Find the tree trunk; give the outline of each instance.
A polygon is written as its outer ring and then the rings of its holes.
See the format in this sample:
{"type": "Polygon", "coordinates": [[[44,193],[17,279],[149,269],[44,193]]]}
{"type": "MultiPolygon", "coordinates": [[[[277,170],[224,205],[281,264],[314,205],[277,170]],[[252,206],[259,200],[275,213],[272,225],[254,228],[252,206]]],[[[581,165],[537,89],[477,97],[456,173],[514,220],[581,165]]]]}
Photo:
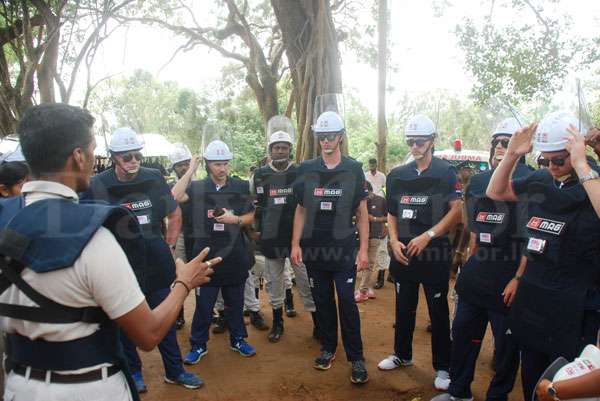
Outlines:
{"type": "Polygon", "coordinates": [[[387,134],[386,111],[385,104],[386,98],[387,50],[388,22],[387,0],[378,0],[378,82],[378,105],[377,128],[378,135],[377,146],[377,158],[379,169],[384,172],[387,172],[386,162],[387,144],[387,134]]]}
{"type": "MultiPolygon", "coordinates": [[[[313,118],[313,109],[316,96],[327,93],[342,93],[340,61],[337,36],[331,13],[329,0],[271,0],[281,31],[291,73],[295,96],[296,115],[298,127],[298,135],[296,151],[296,160],[304,160],[313,158],[317,155],[318,145],[314,140],[311,129],[313,118]]],[[[342,151],[347,154],[347,143],[344,141],[342,151]]]]}

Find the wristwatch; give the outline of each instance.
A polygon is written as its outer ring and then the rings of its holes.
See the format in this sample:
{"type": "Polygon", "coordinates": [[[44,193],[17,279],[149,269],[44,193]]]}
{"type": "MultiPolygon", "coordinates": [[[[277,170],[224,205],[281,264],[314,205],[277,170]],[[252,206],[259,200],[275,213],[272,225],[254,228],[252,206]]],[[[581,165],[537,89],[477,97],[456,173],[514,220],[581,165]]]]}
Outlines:
{"type": "Polygon", "coordinates": [[[435,238],[436,234],[433,230],[429,230],[428,232],[427,230],[427,234],[431,240],[432,239],[435,238]]]}
{"type": "Polygon", "coordinates": [[[561,401],[556,390],[553,386],[553,385],[552,381],[547,388],[547,393],[556,401],[561,401]]]}
{"type": "Polygon", "coordinates": [[[596,170],[590,168],[590,171],[585,175],[579,178],[579,182],[582,184],[586,182],[587,181],[596,179],[600,178],[600,177],[599,173],[595,171],[596,170]]]}

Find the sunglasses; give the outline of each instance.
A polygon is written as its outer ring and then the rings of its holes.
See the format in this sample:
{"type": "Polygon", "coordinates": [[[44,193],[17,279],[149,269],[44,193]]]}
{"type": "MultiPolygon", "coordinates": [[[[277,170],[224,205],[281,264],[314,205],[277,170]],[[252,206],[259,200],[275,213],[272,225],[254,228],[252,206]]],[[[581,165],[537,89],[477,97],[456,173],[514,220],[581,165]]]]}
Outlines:
{"type": "Polygon", "coordinates": [[[428,139],[414,139],[410,138],[412,139],[406,139],[406,145],[407,143],[408,147],[412,147],[414,145],[418,146],[416,147],[421,147],[430,140],[428,139]]]}
{"type": "Polygon", "coordinates": [[[504,148],[508,148],[509,142],[511,140],[507,139],[493,139],[491,143],[492,147],[494,148],[499,144],[504,148]]]}
{"type": "Polygon", "coordinates": [[[548,159],[540,157],[538,160],[538,164],[539,166],[548,167],[551,163],[555,165],[556,166],[560,167],[564,165],[567,158],[571,157],[568,153],[566,156],[562,156],[562,157],[559,156],[548,159]]]}
{"type": "Polygon", "coordinates": [[[124,155],[123,153],[122,158],[124,162],[129,162],[133,160],[134,157],[137,161],[141,161],[143,158],[143,156],[141,152],[130,152],[125,154],[124,155]]]}
{"type": "Polygon", "coordinates": [[[331,142],[335,140],[335,138],[340,134],[334,133],[330,133],[332,134],[319,134],[318,136],[318,140],[321,141],[327,140],[327,141],[331,142]]]}

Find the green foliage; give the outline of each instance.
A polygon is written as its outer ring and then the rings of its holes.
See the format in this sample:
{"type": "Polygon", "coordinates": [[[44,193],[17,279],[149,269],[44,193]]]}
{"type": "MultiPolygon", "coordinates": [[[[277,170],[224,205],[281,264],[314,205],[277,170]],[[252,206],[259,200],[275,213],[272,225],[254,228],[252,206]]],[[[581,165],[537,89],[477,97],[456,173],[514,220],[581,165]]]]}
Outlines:
{"type": "Polygon", "coordinates": [[[90,101],[90,110],[103,116],[105,120],[113,121],[103,128],[109,132],[118,126],[129,126],[141,133],[157,133],[165,135],[172,142],[178,141],[186,143],[194,152],[200,148],[202,128],[209,112],[210,102],[206,97],[188,89],[182,89],[174,82],[167,81],[163,82],[156,80],[149,72],[137,70],[131,77],[107,81],[105,85],[95,92],[90,101]]]}
{"type": "MultiPolygon", "coordinates": [[[[493,11],[482,21],[477,22],[468,18],[456,27],[459,46],[465,51],[467,68],[473,75],[477,81],[473,88],[473,95],[478,102],[484,103],[492,97],[502,97],[514,103],[525,102],[552,95],[561,88],[570,66],[579,61],[578,55],[584,57],[585,63],[593,62],[594,55],[586,49],[587,43],[571,34],[571,22],[568,16],[554,12],[554,9],[545,10],[539,1],[506,0],[495,6],[509,8],[511,13],[531,17],[521,19],[521,24],[511,17],[510,24],[503,26],[492,18],[493,11]]],[[[552,7],[546,2],[545,6],[552,7]]]]}

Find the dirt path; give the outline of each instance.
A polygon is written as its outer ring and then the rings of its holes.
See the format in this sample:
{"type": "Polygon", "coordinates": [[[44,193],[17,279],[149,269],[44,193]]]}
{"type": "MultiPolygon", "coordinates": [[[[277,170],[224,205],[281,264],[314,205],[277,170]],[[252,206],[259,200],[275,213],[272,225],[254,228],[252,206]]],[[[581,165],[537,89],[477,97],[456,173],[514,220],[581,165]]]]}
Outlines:
{"type": "MultiPolygon", "coordinates": [[[[150,392],[141,396],[143,401],[207,400],[214,401],[238,400],[249,401],[291,400],[295,401],[408,400],[427,401],[437,393],[433,387],[433,372],[431,367],[430,336],[426,331],[427,313],[423,295],[421,295],[414,338],[414,366],[384,373],[377,369],[377,363],[393,350],[393,337],[394,295],[392,285],[386,282],[384,288],[376,291],[378,298],[359,305],[365,354],[371,381],[360,388],[349,382],[350,367],[346,361],[340,339],[336,361],[329,371],[323,372],[312,369],[312,362],[319,352],[319,345],[312,338],[312,322],[309,313],[304,311],[296,294],[298,317],[285,319],[285,335],[278,344],[270,344],[266,338],[268,332],[261,332],[248,325],[249,341],[257,350],[257,355],[246,359],[228,349],[228,334],[212,335],[208,345],[209,352],[198,365],[186,368],[200,375],[205,381],[205,386],[198,390],[188,390],[178,386],[165,384],[162,379],[164,372],[158,351],[141,355],[144,364],[143,373],[150,392]]],[[[483,400],[492,374],[490,333],[487,334],[480,357],[473,387],[475,400],[483,400]]],[[[188,337],[195,300],[191,295],[186,302],[186,325],[178,333],[179,344],[184,355],[189,349],[188,337]]],[[[261,291],[260,298],[265,317],[270,324],[271,312],[265,292],[261,291]]],[[[509,400],[514,401],[523,399],[519,380],[509,400]]]]}

